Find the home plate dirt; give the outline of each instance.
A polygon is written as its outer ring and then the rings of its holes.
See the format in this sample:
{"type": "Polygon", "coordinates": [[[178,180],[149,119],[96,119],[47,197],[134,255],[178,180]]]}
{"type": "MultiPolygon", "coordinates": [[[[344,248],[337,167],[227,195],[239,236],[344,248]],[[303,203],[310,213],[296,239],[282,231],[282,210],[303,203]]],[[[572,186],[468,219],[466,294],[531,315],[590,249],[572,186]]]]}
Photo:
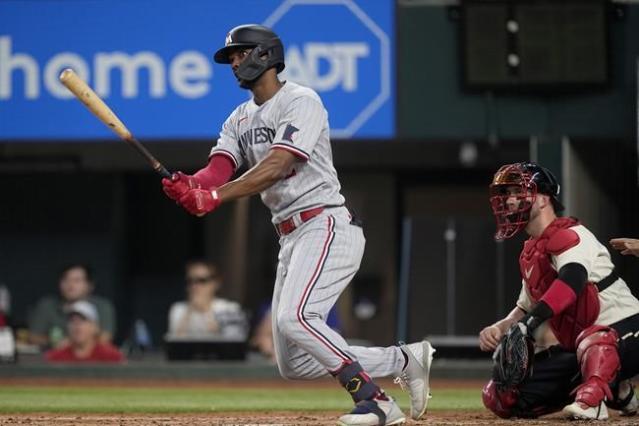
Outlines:
{"type": "MultiPolygon", "coordinates": [[[[26,414],[0,415],[0,425],[19,425],[42,426],[56,425],[65,426],[73,425],[102,426],[137,426],[141,425],[158,426],[260,425],[334,425],[337,419],[341,413],[293,412],[267,412],[235,413],[231,412],[190,415],[177,414],[173,415],[154,415],[132,414],[115,415],[57,414],[26,414]]],[[[428,414],[423,420],[416,422],[408,420],[407,425],[513,425],[513,421],[499,419],[483,411],[466,411],[462,412],[442,411],[436,411],[428,414]]],[[[591,422],[583,422],[569,421],[556,416],[550,416],[542,419],[519,421],[528,426],[564,424],[573,426],[591,424],[591,422]]],[[[639,418],[626,418],[613,416],[606,424],[623,425],[636,425],[639,418]]]]}

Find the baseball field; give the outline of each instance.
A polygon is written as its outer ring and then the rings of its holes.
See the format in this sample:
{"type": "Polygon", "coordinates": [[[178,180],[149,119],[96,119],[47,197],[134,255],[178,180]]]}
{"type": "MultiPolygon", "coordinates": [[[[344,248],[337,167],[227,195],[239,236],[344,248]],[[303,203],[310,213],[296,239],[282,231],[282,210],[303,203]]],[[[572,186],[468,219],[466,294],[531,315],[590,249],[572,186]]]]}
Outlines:
{"type": "MultiPolygon", "coordinates": [[[[316,383],[296,383],[277,380],[249,381],[168,381],[62,380],[36,380],[17,379],[0,381],[0,425],[163,425],[266,424],[311,425],[335,424],[335,419],[351,407],[350,399],[329,380],[316,383]]],[[[494,424],[512,424],[512,421],[497,419],[482,409],[480,393],[481,382],[438,380],[433,383],[433,396],[428,413],[424,419],[411,424],[445,424],[449,425],[494,424]]],[[[400,405],[408,413],[408,396],[390,382],[383,382],[383,386],[400,401],[400,405]]],[[[561,418],[554,416],[540,420],[526,421],[528,425],[564,423],[561,418]]],[[[615,424],[636,424],[634,420],[614,417],[610,420],[615,424]]]]}

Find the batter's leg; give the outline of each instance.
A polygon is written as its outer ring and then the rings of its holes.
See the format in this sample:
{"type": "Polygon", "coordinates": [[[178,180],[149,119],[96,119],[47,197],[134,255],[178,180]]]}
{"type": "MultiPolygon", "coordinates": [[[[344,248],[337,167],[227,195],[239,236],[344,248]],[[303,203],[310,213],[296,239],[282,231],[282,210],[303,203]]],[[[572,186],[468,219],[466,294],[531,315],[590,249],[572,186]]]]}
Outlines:
{"type": "MultiPolygon", "coordinates": [[[[370,377],[397,376],[411,396],[411,417],[418,419],[425,413],[429,394],[429,373],[433,350],[428,342],[421,342],[400,347],[349,347],[341,335],[328,327],[325,323],[328,313],[359,267],[363,252],[364,240],[361,228],[351,225],[348,218],[338,218],[327,216],[313,222],[315,226],[298,235],[295,241],[283,241],[274,310],[277,314],[274,323],[274,335],[278,365],[282,376],[294,379],[312,379],[331,373],[348,389],[351,380],[356,376],[368,385],[361,389],[379,389],[371,383],[370,377]]],[[[362,395],[352,395],[356,402],[362,395]]],[[[353,389],[361,388],[357,384],[353,389]]]]}
{"type": "Polygon", "coordinates": [[[314,220],[312,226],[299,236],[292,234],[297,239],[283,242],[274,297],[274,340],[277,358],[281,373],[286,377],[298,379],[313,379],[338,370],[343,364],[357,360],[371,377],[385,377],[400,374],[406,359],[399,347],[350,347],[341,335],[326,325],[326,317],[340,295],[358,270],[362,256],[365,242],[361,228],[349,224],[347,219],[323,215],[314,220]]]}

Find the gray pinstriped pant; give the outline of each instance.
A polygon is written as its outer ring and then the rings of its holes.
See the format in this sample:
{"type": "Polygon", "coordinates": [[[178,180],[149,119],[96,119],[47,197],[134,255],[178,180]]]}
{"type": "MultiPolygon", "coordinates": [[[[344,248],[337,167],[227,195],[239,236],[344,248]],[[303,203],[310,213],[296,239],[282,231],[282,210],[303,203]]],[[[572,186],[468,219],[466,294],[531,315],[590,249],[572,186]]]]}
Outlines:
{"type": "Polygon", "coordinates": [[[365,239],[361,228],[350,224],[350,214],[345,207],[329,208],[291,233],[280,238],[279,262],[273,296],[272,309],[273,333],[276,358],[279,370],[283,377],[291,379],[313,379],[324,376],[339,369],[345,362],[358,361],[371,377],[383,377],[400,374],[405,359],[398,347],[373,347],[349,346],[341,335],[326,325],[328,313],[358,270],[364,251],[365,239]]]}

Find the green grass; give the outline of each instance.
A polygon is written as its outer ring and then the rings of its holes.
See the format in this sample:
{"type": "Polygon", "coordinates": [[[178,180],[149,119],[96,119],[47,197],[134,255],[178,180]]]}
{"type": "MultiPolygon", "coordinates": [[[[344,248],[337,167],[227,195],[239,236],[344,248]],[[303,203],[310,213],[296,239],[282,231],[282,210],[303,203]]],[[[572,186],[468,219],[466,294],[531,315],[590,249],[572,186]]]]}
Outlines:
{"type": "MultiPolygon", "coordinates": [[[[10,386],[0,388],[0,413],[56,412],[103,413],[183,413],[237,411],[258,411],[329,410],[342,411],[350,408],[352,404],[349,397],[339,389],[293,389],[223,388],[142,388],[56,387],[10,386]]],[[[428,408],[434,410],[468,410],[482,408],[480,394],[477,389],[437,389],[428,408]]],[[[408,396],[398,389],[393,389],[392,394],[397,397],[402,407],[408,407],[408,396]]]]}

